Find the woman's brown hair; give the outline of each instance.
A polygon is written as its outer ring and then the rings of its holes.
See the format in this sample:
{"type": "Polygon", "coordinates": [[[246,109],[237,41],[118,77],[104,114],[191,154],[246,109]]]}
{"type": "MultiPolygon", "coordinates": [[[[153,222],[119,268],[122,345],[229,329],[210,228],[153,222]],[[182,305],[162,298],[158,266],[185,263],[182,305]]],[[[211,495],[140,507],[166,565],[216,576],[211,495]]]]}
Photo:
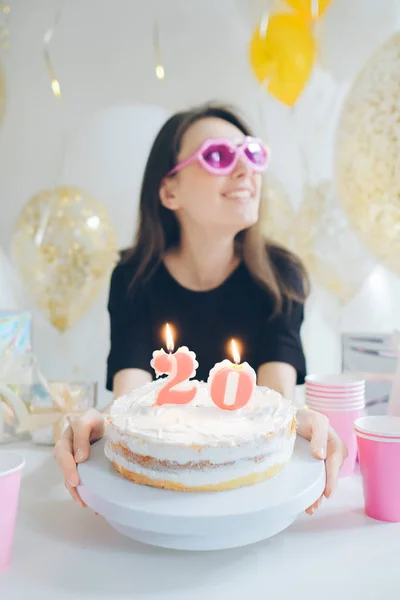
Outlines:
{"type": "MultiPolygon", "coordinates": [[[[233,110],[225,106],[208,104],[174,114],[162,127],[155,139],[146,164],[141,188],[138,226],[134,245],[124,255],[124,261],[135,261],[135,271],[131,287],[147,282],[161,262],[164,254],[170,248],[179,246],[180,238],[180,227],[174,212],[163,206],[160,200],[159,191],[162,181],[170,170],[176,165],[183,135],[196,122],[205,118],[218,118],[231,123],[246,135],[252,135],[250,128],[233,110]]],[[[303,303],[309,291],[309,283],[306,271],[298,257],[292,253],[265,239],[256,224],[238,233],[235,239],[235,249],[237,254],[243,261],[254,280],[268,292],[273,301],[274,315],[279,313],[282,308],[283,297],[303,303]],[[291,275],[285,277],[278,266],[284,264],[284,272],[291,275]]]]}

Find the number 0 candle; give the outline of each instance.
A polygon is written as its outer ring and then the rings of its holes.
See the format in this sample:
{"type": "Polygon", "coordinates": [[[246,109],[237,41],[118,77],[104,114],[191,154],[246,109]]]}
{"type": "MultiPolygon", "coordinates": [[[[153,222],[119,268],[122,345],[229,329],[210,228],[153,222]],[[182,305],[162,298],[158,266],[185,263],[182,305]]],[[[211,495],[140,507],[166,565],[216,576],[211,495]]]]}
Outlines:
{"type": "Polygon", "coordinates": [[[153,352],[153,358],[150,363],[158,378],[162,374],[168,374],[164,384],[158,392],[156,401],[153,405],[174,404],[188,404],[195,398],[197,391],[197,384],[188,380],[195,375],[198,364],[194,353],[184,346],[173,352],[174,348],[174,342],[172,332],[169,324],[166,324],[166,344],[168,352],[167,354],[164,349],[158,350],[153,352]]]}
{"type": "Polygon", "coordinates": [[[252,396],[256,386],[256,373],[247,362],[240,364],[240,354],[234,340],[231,341],[234,363],[227,359],[221,362],[216,364],[210,372],[208,380],[210,395],[214,403],[220,408],[226,410],[237,410],[244,407],[248,403],[252,396]]]}

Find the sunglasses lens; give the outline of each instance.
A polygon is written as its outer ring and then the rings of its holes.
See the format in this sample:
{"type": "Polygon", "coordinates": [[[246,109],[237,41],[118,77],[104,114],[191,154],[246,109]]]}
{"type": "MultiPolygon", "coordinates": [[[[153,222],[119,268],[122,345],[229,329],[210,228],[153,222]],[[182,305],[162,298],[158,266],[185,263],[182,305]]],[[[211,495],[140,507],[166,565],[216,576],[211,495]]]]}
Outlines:
{"type": "Polygon", "coordinates": [[[258,141],[254,140],[250,140],[245,151],[245,153],[249,160],[254,164],[261,167],[265,166],[267,162],[267,154],[266,150],[258,141]]]}
{"type": "Polygon", "coordinates": [[[207,164],[214,169],[221,169],[229,167],[234,162],[235,156],[235,151],[227,145],[221,144],[216,144],[211,146],[203,153],[203,157],[207,164]]]}

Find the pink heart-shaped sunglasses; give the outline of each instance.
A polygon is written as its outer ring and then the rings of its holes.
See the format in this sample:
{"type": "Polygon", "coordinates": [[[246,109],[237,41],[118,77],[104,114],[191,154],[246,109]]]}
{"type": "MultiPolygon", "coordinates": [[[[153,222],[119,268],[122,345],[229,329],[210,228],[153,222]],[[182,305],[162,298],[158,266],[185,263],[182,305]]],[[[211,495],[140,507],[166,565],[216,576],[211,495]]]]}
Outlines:
{"type": "Polygon", "coordinates": [[[268,149],[260,139],[247,136],[240,145],[233,144],[230,140],[222,138],[207,139],[194,154],[177,165],[167,173],[167,177],[172,175],[192,163],[196,161],[208,172],[215,175],[226,175],[232,173],[238,163],[239,159],[244,158],[250,165],[253,170],[257,172],[262,172],[267,168],[269,159],[269,153],[268,149]]]}

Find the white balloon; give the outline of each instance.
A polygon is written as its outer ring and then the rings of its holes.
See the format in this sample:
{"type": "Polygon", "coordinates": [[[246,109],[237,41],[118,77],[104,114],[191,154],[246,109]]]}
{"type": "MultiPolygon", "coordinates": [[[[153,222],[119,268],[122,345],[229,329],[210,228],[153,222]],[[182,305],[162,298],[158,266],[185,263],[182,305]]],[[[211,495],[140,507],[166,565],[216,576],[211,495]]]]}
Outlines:
{"type": "Polygon", "coordinates": [[[113,223],[118,232],[118,240],[121,246],[127,246],[131,244],[136,225],[136,218],[141,182],[146,161],[153,141],[162,125],[169,116],[169,112],[161,107],[141,105],[113,107],[95,114],[69,132],[66,143],[65,159],[62,176],[62,183],[84,188],[106,206],[113,218],[113,223]]]}
{"type": "Polygon", "coordinates": [[[400,19],[400,3],[396,0],[334,0],[317,26],[317,36],[319,43],[319,62],[340,81],[352,81],[365,62],[376,49],[392,34],[397,30],[400,19]]]}
{"type": "MultiPolygon", "coordinates": [[[[131,246],[136,227],[138,202],[143,173],[151,146],[160,128],[170,115],[166,109],[154,106],[135,105],[110,108],[95,114],[69,132],[66,142],[65,158],[61,183],[73,184],[86,189],[108,208],[118,235],[119,248],[131,246]]],[[[76,326],[61,337],[42,323],[36,346],[39,352],[48,355],[47,347],[58,349],[46,359],[52,378],[92,381],[99,382],[99,405],[102,407],[111,400],[111,394],[105,391],[106,360],[109,349],[109,321],[106,309],[109,291],[108,286],[96,300],[92,307],[76,326]]]]}
{"type": "Polygon", "coordinates": [[[307,370],[309,374],[327,373],[339,373],[341,369],[341,353],[340,320],[341,310],[335,298],[328,292],[319,286],[315,284],[312,287],[312,291],[305,305],[305,317],[302,329],[302,340],[307,360],[307,370]]]}
{"type": "MultiPolygon", "coordinates": [[[[399,323],[399,312],[395,300],[395,294],[396,288],[395,281],[391,280],[391,274],[383,265],[377,264],[367,279],[357,295],[347,304],[343,312],[342,325],[344,331],[363,331],[385,333],[391,332],[399,323]]],[[[397,281],[397,288],[400,288],[400,281],[397,281]]]]}

